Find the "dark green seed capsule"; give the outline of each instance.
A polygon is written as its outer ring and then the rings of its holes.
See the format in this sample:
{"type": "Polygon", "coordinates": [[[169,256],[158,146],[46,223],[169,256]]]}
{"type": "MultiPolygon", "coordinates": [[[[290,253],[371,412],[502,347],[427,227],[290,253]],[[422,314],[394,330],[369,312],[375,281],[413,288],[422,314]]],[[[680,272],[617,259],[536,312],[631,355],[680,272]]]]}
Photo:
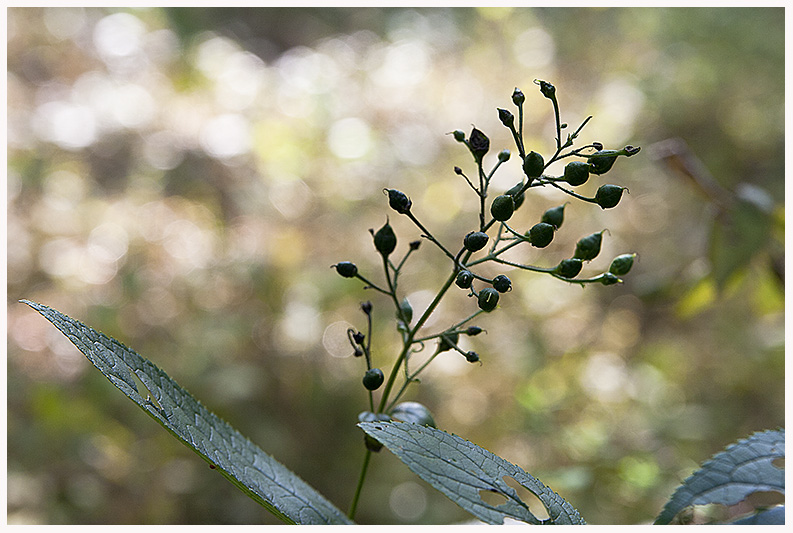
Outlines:
{"type": "Polygon", "coordinates": [[[499,298],[499,294],[497,290],[491,287],[486,287],[479,292],[478,299],[478,304],[481,309],[487,312],[489,312],[496,308],[499,298]]]}
{"type": "Polygon", "coordinates": [[[572,161],[565,166],[564,173],[564,180],[572,186],[578,186],[584,184],[588,180],[590,171],[590,164],[582,161],[572,161]]]}
{"type": "Polygon", "coordinates": [[[456,141],[460,142],[464,142],[465,140],[465,132],[461,130],[458,129],[453,131],[453,136],[456,141]]]}
{"type": "Polygon", "coordinates": [[[496,197],[491,205],[491,214],[493,218],[499,221],[505,221],[509,219],[514,212],[514,201],[512,195],[505,194],[496,197]]]}
{"type": "Polygon", "coordinates": [[[503,163],[509,160],[511,155],[510,151],[506,149],[505,149],[498,153],[498,160],[503,163]]]}
{"type": "Polygon", "coordinates": [[[459,333],[450,333],[448,334],[444,334],[440,337],[440,341],[438,347],[438,353],[442,352],[447,351],[453,348],[453,344],[457,344],[459,337],[459,333]]]}
{"type": "Polygon", "coordinates": [[[413,315],[413,309],[410,303],[407,298],[404,298],[400,304],[401,313],[405,321],[407,325],[412,321],[413,315]]]}
{"type": "Polygon", "coordinates": [[[541,92],[546,98],[553,99],[555,98],[555,93],[556,89],[555,86],[548,82],[542,80],[538,80],[534,82],[539,84],[541,92]]]}
{"type": "Polygon", "coordinates": [[[523,166],[524,173],[531,179],[533,179],[541,176],[544,169],[544,160],[541,154],[534,151],[532,151],[525,156],[523,166]]]}
{"type": "Polygon", "coordinates": [[[595,199],[596,203],[603,209],[614,208],[619,202],[625,189],[626,188],[615,185],[607,184],[600,186],[596,192],[595,199]]]}
{"type": "Polygon", "coordinates": [[[543,213],[541,220],[542,222],[553,225],[557,229],[561,228],[564,218],[564,209],[567,204],[565,204],[549,209],[543,213]]]}
{"type": "Polygon", "coordinates": [[[525,96],[520,89],[516,88],[515,88],[513,93],[512,96],[512,100],[515,105],[519,106],[523,104],[525,100],[525,96]]]}
{"type": "Polygon", "coordinates": [[[461,270],[457,275],[455,282],[460,288],[466,289],[471,287],[474,277],[470,271],[466,270],[461,270]]]}
{"type": "Polygon", "coordinates": [[[466,330],[466,334],[470,336],[474,336],[478,335],[484,331],[481,327],[475,326],[469,326],[466,330]]]}
{"type": "Polygon", "coordinates": [[[374,244],[379,253],[385,257],[388,257],[394,250],[397,244],[397,238],[393,230],[388,221],[387,221],[384,226],[374,233],[374,244]]]}
{"type": "Polygon", "coordinates": [[[384,381],[384,375],[381,369],[377,368],[370,368],[365,374],[362,381],[364,385],[368,390],[373,391],[377,389],[381,386],[384,381]]]}
{"type": "Polygon", "coordinates": [[[617,257],[613,260],[609,268],[609,272],[615,275],[619,276],[627,274],[631,269],[633,265],[636,254],[635,253],[631,254],[624,254],[617,257]]]}
{"type": "Polygon", "coordinates": [[[402,192],[395,189],[383,189],[388,193],[390,207],[401,214],[405,214],[410,211],[413,202],[402,192]]]}
{"type": "Polygon", "coordinates": [[[493,279],[492,283],[493,287],[500,293],[504,293],[509,291],[512,287],[511,280],[507,276],[503,275],[498,275],[493,279]]]}
{"type": "Polygon", "coordinates": [[[402,402],[394,407],[390,414],[393,419],[405,422],[418,424],[432,427],[436,427],[436,424],[429,409],[422,404],[417,402],[402,402]]]}
{"type": "Polygon", "coordinates": [[[475,363],[480,361],[480,359],[477,353],[473,351],[468,351],[465,355],[466,360],[471,363],[475,363]]]}
{"type": "Polygon", "coordinates": [[[596,257],[600,253],[602,241],[602,231],[590,235],[579,240],[576,245],[576,249],[573,257],[576,259],[580,259],[584,261],[590,261],[596,257]]]}
{"type": "Polygon", "coordinates": [[[351,278],[356,276],[358,271],[357,267],[353,262],[344,261],[331,266],[336,268],[337,271],[342,277],[351,278]]]}
{"type": "Polygon", "coordinates": [[[538,248],[543,248],[549,245],[553,239],[555,230],[553,225],[545,222],[541,222],[534,225],[529,231],[529,242],[534,246],[538,248]]]}
{"type": "Polygon", "coordinates": [[[481,161],[484,156],[488,151],[490,146],[489,138],[481,131],[474,127],[468,141],[469,148],[477,161],[481,161]]]}
{"type": "Polygon", "coordinates": [[[582,268],[582,260],[573,258],[571,259],[565,259],[561,261],[554,271],[558,275],[565,278],[573,278],[579,274],[582,268]]]}
{"type": "Polygon", "coordinates": [[[610,285],[622,282],[617,276],[609,272],[605,272],[599,281],[604,285],[610,285]]]}
{"type": "Polygon", "coordinates": [[[480,250],[485,247],[489,239],[488,235],[483,232],[470,232],[465,236],[464,241],[464,245],[467,250],[473,252],[480,250]]]}
{"type": "Polygon", "coordinates": [[[498,111],[499,119],[506,127],[514,127],[514,115],[509,111],[505,109],[498,108],[497,111],[498,111]]]}
{"type": "Polygon", "coordinates": [[[383,448],[383,444],[378,441],[374,438],[367,434],[366,433],[364,439],[367,450],[377,453],[383,448]]]}
{"type": "Polygon", "coordinates": [[[524,183],[522,180],[514,186],[507,190],[504,194],[509,195],[513,197],[514,205],[514,210],[517,210],[523,203],[525,199],[525,191],[520,192],[523,187],[524,183]]]}
{"type": "Polygon", "coordinates": [[[590,156],[587,161],[591,166],[590,171],[593,174],[600,175],[609,171],[613,166],[618,156],[618,152],[615,150],[599,150],[590,156]]]}

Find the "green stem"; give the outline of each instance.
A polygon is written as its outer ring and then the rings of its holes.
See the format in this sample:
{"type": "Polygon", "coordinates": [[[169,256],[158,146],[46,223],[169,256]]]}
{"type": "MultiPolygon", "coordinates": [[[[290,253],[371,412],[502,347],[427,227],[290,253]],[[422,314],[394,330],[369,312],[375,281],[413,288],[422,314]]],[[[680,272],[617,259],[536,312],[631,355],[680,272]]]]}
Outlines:
{"type": "Polygon", "coordinates": [[[453,283],[456,277],[456,267],[445,282],[433,300],[412,329],[410,329],[403,343],[403,347],[398,357],[395,362],[385,386],[378,409],[378,413],[383,411],[388,402],[388,398],[397,376],[400,368],[410,348],[417,333],[438,305],[445,294],[453,283]]]}
{"type": "Polygon", "coordinates": [[[362,490],[363,485],[372,453],[371,450],[367,449],[365,455],[357,486],[348,516],[353,521],[362,490]]]}
{"type": "Polygon", "coordinates": [[[427,238],[432,242],[438,246],[446,255],[454,261],[456,257],[450,252],[438,241],[432,235],[420,222],[409,210],[406,214],[421,230],[424,234],[423,236],[427,238]]]}

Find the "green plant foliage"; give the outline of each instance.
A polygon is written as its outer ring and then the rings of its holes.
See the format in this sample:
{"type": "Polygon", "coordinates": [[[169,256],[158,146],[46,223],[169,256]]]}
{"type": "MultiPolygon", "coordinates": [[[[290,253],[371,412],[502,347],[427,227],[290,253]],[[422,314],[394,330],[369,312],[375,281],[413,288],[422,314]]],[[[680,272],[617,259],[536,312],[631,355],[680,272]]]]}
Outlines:
{"type": "Polygon", "coordinates": [[[364,422],[358,424],[367,434],[382,443],[414,472],[461,507],[488,524],[502,524],[506,517],[532,524],[585,524],[578,511],[560,496],[519,467],[460,437],[429,427],[406,423],[378,422],[364,422]],[[549,514],[549,520],[539,520],[518,496],[517,492],[504,481],[504,477],[512,478],[539,498],[549,514]],[[481,490],[504,496],[504,503],[495,505],[485,502],[480,495],[481,490]]]}
{"type": "Polygon", "coordinates": [[[89,360],[109,381],[170,432],[209,463],[249,496],[285,522],[307,524],[338,524],[351,523],[344,514],[295,474],[256,446],[227,423],[209,411],[165,373],[149,361],[117,341],[49,307],[30,301],[22,300],[56,326],[89,360]],[[154,398],[143,397],[132,374],[138,377],[154,398]]]}
{"type": "Polygon", "coordinates": [[[760,432],[727,447],[725,451],[718,453],[691,476],[677,489],[656,520],[655,524],[669,524],[679,512],[689,506],[711,504],[734,505],[746,499],[750,494],[760,491],[776,491],[784,494],[784,470],[774,465],[775,460],[784,459],[785,429],[760,432]]]}

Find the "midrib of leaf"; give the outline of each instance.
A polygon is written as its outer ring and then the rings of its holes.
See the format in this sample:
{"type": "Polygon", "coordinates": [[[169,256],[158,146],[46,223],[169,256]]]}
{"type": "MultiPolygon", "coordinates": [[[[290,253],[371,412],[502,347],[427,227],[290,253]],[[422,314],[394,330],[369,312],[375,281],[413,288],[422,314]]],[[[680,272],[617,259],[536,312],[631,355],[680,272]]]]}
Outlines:
{"type": "Polygon", "coordinates": [[[26,300],[20,300],[44,316],[69,339],[110,382],[171,433],[208,462],[216,466],[218,471],[249,496],[287,523],[312,524],[351,524],[345,514],[294,473],[263,451],[226,422],[210,411],[154,364],[119,342],[47,306],[26,300]],[[133,372],[153,396],[156,402],[142,396],[133,377],[133,372]]]}

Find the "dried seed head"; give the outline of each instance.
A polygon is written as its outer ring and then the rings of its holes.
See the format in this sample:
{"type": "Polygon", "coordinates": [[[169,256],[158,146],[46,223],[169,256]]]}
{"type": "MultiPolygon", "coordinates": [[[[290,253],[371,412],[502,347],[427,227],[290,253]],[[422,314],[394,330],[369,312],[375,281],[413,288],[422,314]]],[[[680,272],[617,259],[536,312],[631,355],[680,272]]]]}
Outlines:
{"type": "Polygon", "coordinates": [[[337,272],[343,277],[350,278],[355,277],[358,271],[357,267],[353,262],[344,261],[331,266],[332,268],[336,268],[337,272]]]}

